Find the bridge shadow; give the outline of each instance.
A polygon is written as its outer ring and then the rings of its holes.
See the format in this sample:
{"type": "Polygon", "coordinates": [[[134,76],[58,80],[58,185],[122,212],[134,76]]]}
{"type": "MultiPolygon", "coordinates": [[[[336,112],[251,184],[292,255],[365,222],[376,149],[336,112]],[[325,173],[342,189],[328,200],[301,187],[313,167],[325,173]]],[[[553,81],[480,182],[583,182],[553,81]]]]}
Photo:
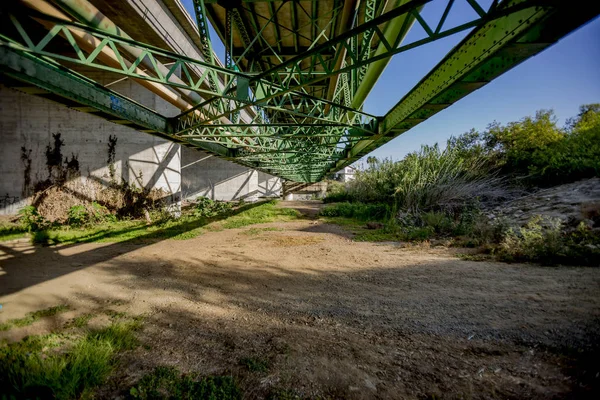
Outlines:
{"type": "Polygon", "coordinates": [[[85,257],[81,253],[71,256],[61,255],[65,250],[88,243],[96,242],[121,236],[125,234],[138,232],[148,229],[148,225],[143,225],[115,230],[109,229],[91,233],[77,239],[77,243],[48,246],[32,245],[22,240],[0,243],[0,296],[11,294],[29,287],[88,267],[97,263],[107,261],[118,256],[152,244],[184,234],[212,223],[217,222],[264,204],[266,202],[257,202],[243,206],[226,215],[212,218],[198,218],[171,223],[160,229],[166,223],[155,223],[160,228],[153,231],[114,243],[109,243],[105,246],[84,251],[85,257]],[[17,260],[34,255],[42,260],[60,260],[60,268],[49,268],[43,263],[38,265],[33,269],[24,268],[17,260]]]}
{"type": "MultiPolygon", "coordinates": [[[[572,390],[582,392],[576,398],[594,398],[588,393],[595,380],[582,375],[586,369],[595,370],[590,355],[598,355],[599,322],[588,310],[598,301],[584,302],[567,309],[563,299],[584,300],[594,292],[594,283],[581,286],[585,280],[598,275],[590,268],[559,274],[560,269],[467,263],[460,269],[451,259],[408,261],[376,266],[348,265],[349,261],[336,257],[321,261],[296,259],[294,265],[260,254],[246,255],[234,249],[216,248],[213,255],[194,251],[171,254],[146,255],[103,265],[92,288],[84,292],[58,293],[52,300],[63,303],[90,304],[96,313],[105,311],[110,304],[120,302],[128,312],[146,312],[148,316],[142,336],[148,350],[125,355],[124,369],[117,372],[121,376],[139,376],[160,364],[172,365],[184,371],[214,371],[235,375],[248,387],[256,389],[249,398],[266,398],[264,376],[245,373],[239,363],[244,356],[268,360],[273,369],[268,373],[286,387],[330,388],[341,398],[402,398],[436,388],[433,392],[493,394],[500,398],[545,398],[549,392],[547,381],[531,373],[529,368],[562,368],[572,390]],[[582,345],[589,353],[559,359],[566,362],[550,367],[569,345],[582,345]],[[539,284],[563,278],[571,282],[560,286],[539,284]],[[477,374],[482,366],[500,369],[498,373],[477,374]],[[366,395],[361,397],[347,388],[356,386],[366,395]],[[546,301],[542,304],[532,296],[542,296],[546,301]],[[217,251],[224,261],[214,258],[217,251]],[[372,383],[362,387],[366,378],[372,383]],[[520,367],[512,366],[516,358],[520,367]]],[[[48,261],[49,267],[74,271],[138,248],[130,244],[121,243],[65,256],[47,248],[36,249],[35,253],[18,256],[48,261]]],[[[35,277],[22,270],[23,278],[35,283],[35,277]]]]}

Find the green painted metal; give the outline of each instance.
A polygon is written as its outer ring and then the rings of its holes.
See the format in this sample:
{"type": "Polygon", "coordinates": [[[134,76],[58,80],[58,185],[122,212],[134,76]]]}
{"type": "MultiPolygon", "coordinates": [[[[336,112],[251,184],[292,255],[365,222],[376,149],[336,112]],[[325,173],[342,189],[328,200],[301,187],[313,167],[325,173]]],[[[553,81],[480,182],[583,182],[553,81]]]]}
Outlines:
{"type": "Polygon", "coordinates": [[[455,26],[446,21],[456,1],[446,0],[443,14],[436,21],[426,21],[421,15],[422,7],[433,0],[395,0],[394,6],[382,13],[386,1],[366,0],[358,3],[349,26],[343,26],[343,2],[336,2],[328,13],[319,13],[319,0],[304,2],[265,1],[266,16],[258,12],[258,0],[229,2],[223,14],[227,16],[218,35],[227,40],[226,67],[220,67],[212,50],[208,26],[216,14],[208,7],[220,7],[211,0],[194,0],[203,60],[198,60],[133,40],[113,24],[102,23],[75,0],[53,0],[76,18],[78,22],[63,21],[14,5],[0,5],[0,70],[8,77],[40,87],[73,103],[88,106],[102,116],[192,147],[212,152],[232,161],[291,180],[313,182],[345,166],[449,106],[524,60],[536,54],[600,13],[600,3],[581,0],[518,0],[494,1],[489,9],[484,9],[477,0],[465,1],[473,9],[473,18],[455,26]],[[363,102],[392,56],[469,29],[469,35],[386,114],[379,117],[361,111],[363,102]],[[166,118],[68,69],[72,65],[116,73],[122,76],[154,82],[177,90],[190,100],[191,109],[174,118],[166,118]],[[407,35],[413,24],[419,25],[426,34],[420,39],[406,42],[407,35]],[[117,58],[119,66],[103,64],[98,56],[102,51],[117,58]],[[93,44],[92,50],[78,42],[73,32],[84,32],[93,44]],[[34,19],[48,29],[42,37],[34,19]],[[337,85],[328,98],[330,82],[337,85]],[[243,48],[234,48],[234,39],[243,44],[243,48]]]}
{"type": "Polygon", "coordinates": [[[168,134],[173,130],[168,119],[149,109],[119,94],[101,86],[81,75],[70,71],[65,71],[57,65],[23,53],[17,52],[6,47],[0,45],[0,67],[3,74],[13,79],[18,80],[64,97],[72,102],[73,106],[88,106],[109,115],[116,120],[123,120],[130,121],[132,126],[149,133],[168,134]]]}

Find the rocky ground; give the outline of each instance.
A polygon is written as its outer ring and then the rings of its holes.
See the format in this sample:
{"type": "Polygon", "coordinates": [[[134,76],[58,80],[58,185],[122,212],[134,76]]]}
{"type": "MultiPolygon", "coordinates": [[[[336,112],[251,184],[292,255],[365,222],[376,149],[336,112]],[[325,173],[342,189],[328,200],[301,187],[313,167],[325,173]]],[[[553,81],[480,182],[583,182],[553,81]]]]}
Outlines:
{"type": "Polygon", "coordinates": [[[488,210],[488,216],[493,219],[505,218],[513,225],[523,225],[535,215],[540,215],[561,220],[566,225],[573,225],[582,221],[595,228],[600,228],[600,177],[588,179],[544,189],[537,190],[532,193],[516,197],[488,210]]]}

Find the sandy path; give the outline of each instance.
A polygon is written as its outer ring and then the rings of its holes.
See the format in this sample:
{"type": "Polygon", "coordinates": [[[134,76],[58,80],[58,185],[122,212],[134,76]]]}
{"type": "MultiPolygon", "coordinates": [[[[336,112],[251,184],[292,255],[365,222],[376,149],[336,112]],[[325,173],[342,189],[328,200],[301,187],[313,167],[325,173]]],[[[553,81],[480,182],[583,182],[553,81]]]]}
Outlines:
{"type": "Polygon", "coordinates": [[[408,249],[388,244],[354,243],[341,228],[311,220],[303,220],[208,233],[186,241],[165,240],[154,244],[89,244],[41,248],[22,242],[0,243],[0,321],[23,316],[26,312],[68,302],[74,311],[0,334],[12,340],[56,328],[75,315],[112,309],[133,314],[149,313],[142,337],[147,346],[127,355],[125,366],[103,392],[108,398],[158,364],[174,365],[185,371],[199,371],[206,374],[231,373],[239,377],[250,398],[262,398],[274,388],[291,388],[303,396],[326,395],[349,398],[420,398],[435,396],[448,398],[593,398],[598,394],[598,344],[600,336],[600,270],[591,268],[555,268],[457,260],[450,249],[408,249]],[[242,357],[258,357],[270,361],[268,373],[248,373],[238,364],[242,357]],[[259,231],[266,227],[279,230],[259,231]]]}

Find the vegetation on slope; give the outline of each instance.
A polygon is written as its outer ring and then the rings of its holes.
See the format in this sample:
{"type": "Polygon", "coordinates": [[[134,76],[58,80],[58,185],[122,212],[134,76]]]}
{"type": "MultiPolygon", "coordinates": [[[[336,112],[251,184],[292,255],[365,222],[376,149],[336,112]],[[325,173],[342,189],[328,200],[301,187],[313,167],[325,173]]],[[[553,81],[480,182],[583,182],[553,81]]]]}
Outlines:
{"type": "Polygon", "coordinates": [[[7,240],[29,233],[34,243],[45,244],[97,242],[150,241],[170,238],[182,240],[193,238],[207,231],[237,228],[253,224],[292,220],[301,216],[296,210],[277,207],[277,201],[244,204],[240,203],[218,202],[207,199],[199,201],[187,209],[178,217],[164,210],[155,210],[150,214],[152,222],[148,223],[145,219],[136,219],[128,218],[118,219],[113,217],[101,219],[80,215],[76,223],[66,224],[51,223],[43,218],[33,206],[22,209],[19,222],[5,225],[0,230],[0,240],[7,240]]]}
{"type": "MultiPolygon", "coordinates": [[[[320,215],[351,227],[357,234],[357,240],[426,240],[434,238],[451,238],[456,245],[480,246],[506,261],[533,261],[549,264],[560,263],[598,265],[600,258],[600,240],[598,212],[569,223],[545,217],[534,217],[525,226],[510,226],[509,221],[498,218],[490,218],[484,211],[489,205],[498,204],[517,193],[526,193],[540,188],[597,176],[600,172],[600,103],[581,107],[578,115],[568,121],[565,127],[559,127],[552,111],[541,110],[534,116],[504,125],[492,122],[484,132],[471,131],[449,139],[444,150],[439,145],[425,146],[396,162],[368,157],[366,169],[357,172],[355,180],[346,185],[333,184],[324,202],[333,203],[322,210],[320,215]],[[365,226],[363,221],[377,221],[365,226]]],[[[600,205],[591,206],[600,210],[600,205]]]]}

